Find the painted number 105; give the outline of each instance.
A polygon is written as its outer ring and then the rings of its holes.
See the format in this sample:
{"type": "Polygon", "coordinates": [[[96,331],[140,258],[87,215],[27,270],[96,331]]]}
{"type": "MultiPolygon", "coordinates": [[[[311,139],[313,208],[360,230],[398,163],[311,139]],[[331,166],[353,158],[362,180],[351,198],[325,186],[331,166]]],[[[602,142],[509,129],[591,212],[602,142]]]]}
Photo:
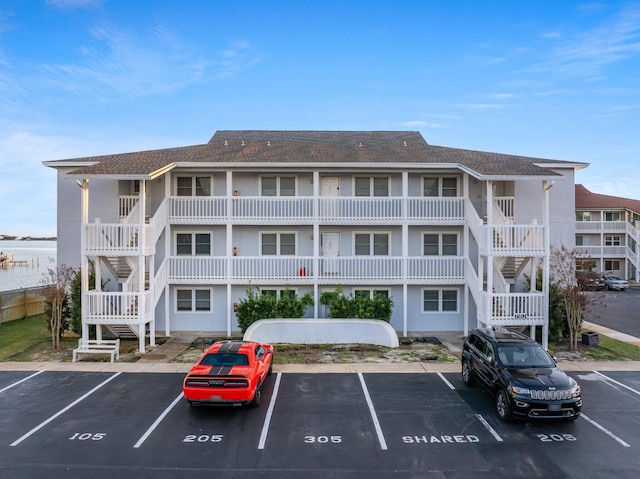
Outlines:
{"type": "Polygon", "coordinates": [[[70,437],[69,436],[69,440],[74,440],[85,441],[89,440],[98,441],[103,439],[106,435],[106,433],[88,433],[90,432],[80,433],[77,432],[70,437]]]}

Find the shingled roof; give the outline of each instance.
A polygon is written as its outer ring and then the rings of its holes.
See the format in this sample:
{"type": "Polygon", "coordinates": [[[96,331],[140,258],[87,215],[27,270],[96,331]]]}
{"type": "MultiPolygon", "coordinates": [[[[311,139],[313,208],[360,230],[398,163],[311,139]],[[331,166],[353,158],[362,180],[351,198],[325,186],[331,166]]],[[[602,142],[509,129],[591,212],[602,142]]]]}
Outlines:
{"type": "Polygon", "coordinates": [[[578,209],[623,209],[632,211],[640,215],[640,200],[629,199],[625,198],[593,193],[581,184],[575,184],[575,207],[578,209]]]}
{"type": "Polygon", "coordinates": [[[385,167],[414,164],[418,167],[430,165],[450,165],[464,168],[479,177],[526,176],[555,177],[560,175],[548,168],[553,167],[583,168],[587,164],[460,149],[429,145],[419,132],[403,131],[278,131],[256,130],[222,130],[216,132],[207,144],[165,149],[80,158],[45,162],[47,166],[54,167],[79,165],[71,174],[89,177],[94,176],[129,176],[152,177],[181,164],[206,163],[210,166],[265,164],[332,164],[347,165],[384,163],[385,167]]]}

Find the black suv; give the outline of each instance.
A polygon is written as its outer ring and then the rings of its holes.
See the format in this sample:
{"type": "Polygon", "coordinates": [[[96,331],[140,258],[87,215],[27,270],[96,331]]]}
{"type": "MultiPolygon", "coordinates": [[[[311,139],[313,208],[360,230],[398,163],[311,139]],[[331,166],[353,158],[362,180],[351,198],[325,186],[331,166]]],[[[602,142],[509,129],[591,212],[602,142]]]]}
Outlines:
{"type": "Polygon", "coordinates": [[[520,333],[506,329],[474,329],[465,340],[461,357],[462,369],[462,378],[465,384],[471,385],[478,381],[483,388],[494,395],[497,416],[507,422],[513,418],[563,418],[571,420],[576,419],[580,414],[582,402],[580,388],[577,382],[558,368],[553,358],[534,340],[520,333]]]}

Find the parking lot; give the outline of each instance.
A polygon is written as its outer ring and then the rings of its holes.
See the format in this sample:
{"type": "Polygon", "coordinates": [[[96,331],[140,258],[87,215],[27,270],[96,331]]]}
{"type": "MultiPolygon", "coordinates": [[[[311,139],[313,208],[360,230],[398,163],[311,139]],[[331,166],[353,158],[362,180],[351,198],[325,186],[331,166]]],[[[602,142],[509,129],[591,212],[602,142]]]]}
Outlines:
{"type": "Polygon", "coordinates": [[[573,478],[634,477],[640,467],[640,372],[570,372],[580,382],[584,397],[583,416],[572,422],[559,421],[502,423],[495,417],[492,398],[477,388],[466,387],[457,373],[390,374],[386,373],[318,374],[276,373],[264,384],[262,405],[257,408],[190,407],[180,394],[183,374],[40,371],[0,371],[0,478],[138,478],[248,477],[275,478],[502,477],[506,478],[563,477],[573,478]]]}

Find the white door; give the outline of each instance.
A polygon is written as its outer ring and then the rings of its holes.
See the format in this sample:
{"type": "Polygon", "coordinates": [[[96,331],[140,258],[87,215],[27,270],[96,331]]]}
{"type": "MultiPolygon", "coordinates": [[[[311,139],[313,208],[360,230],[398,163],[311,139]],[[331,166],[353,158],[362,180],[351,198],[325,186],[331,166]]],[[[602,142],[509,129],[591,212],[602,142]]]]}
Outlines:
{"type": "Polygon", "coordinates": [[[321,179],[320,195],[324,197],[327,196],[332,197],[339,196],[339,192],[340,178],[338,177],[323,176],[321,179]]]}
{"type": "Polygon", "coordinates": [[[323,219],[328,220],[339,216],[340,210],[340,191],[339,193],[340,178],[338,177],[327,176],[321,178],[320,191],[320,197],[321,195],[320,204],[321,204],[320,215],[323,219]]]}
{"type": "Polygon", "coordinates": [[[321,260],[323,265],[322,272],[325,274],[337,274],[339,271],[337,258],[340,256],[340,233],[336,232],[328,232],[326,233],[322,233],[321,238],[321,254],[322,258],[321,260]]]}

